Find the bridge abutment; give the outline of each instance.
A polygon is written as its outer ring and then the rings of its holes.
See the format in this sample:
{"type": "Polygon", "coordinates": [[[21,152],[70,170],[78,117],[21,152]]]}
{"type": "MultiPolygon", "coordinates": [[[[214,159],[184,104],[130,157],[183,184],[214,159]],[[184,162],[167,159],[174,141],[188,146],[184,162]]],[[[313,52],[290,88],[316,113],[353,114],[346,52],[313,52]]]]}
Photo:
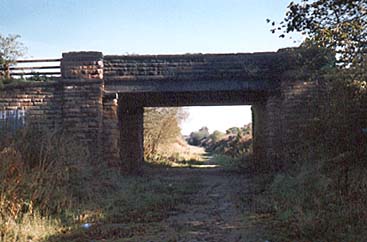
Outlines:
{"type": "Polygon", "coordinates": [[[252,112],[253,144],[253,151],[254,155],[257,160],[265,160],[266,156],[266,151],[265,153],[266,145],[265,147],[266,141],[266,115],[266,104],[264,103],[256,103],[258,104],[253,104],[251,108],[252,112]]]}
{"type": "Polygon", "coordinates": [[[120,129],[118,115],[118,94],[113,94],[111,95],[105,95],[103,99],[103,124],[102,147],[102,159],[106,162],[109,167],[120,169],[122,165],[120,157],[120,129]]]}
{"type": "Polygon", "coordinates": [[[71,134],[77,138],[81,143],[86,144],[88,148],[93,161],[97,161],[101,158],[102,146],[101,142],[103,133],[103,101],[104,91],[103,68],[103,56],[101,52],[71,52],[69,53],[63,53],[63,57],[61,61],[61,69],[62,79],[57,84],[61,86],[62,92],[61,100],[62,122],[62,127],[64,131],[71,134]]]}
{"type": "Polygon", "coordinates": [[[283,143],[282,136],[283,138],[282,130],[283,126],[282,125],[282,99],[280,95],[271,96],[267,99],[266,106],[266,126],[265,130],[266,136],[265,146],[266,160],[268,160],[271,165],[271,169],[280,169],[282,165],[281,163],[283,151],[283,143]]]}
{"type": "Polygon", "coordinates": [[[122,168],[123,170],[133,174],[137,174],[141,173],[142,167],[144,160],[144,146],[143,148],[144,140],[144,107],[141,105],[131,105],[129,100],[123,99],[119,99],[119,107],[118,112],[120,135],[120,156],[122,168]]]}

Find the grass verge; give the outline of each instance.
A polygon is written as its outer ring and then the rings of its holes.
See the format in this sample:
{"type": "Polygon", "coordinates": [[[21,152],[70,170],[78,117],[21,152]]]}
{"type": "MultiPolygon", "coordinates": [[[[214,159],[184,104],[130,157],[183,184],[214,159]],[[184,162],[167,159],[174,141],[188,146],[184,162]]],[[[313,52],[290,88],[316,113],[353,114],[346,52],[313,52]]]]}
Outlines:
{"type": "Polygon", "coordinates": [[[253,174],[252,181],[252,190],[242,196],[242,207],[251,209],[251,213],[256,217],[266,217],[268,221],[268,237],[270,241],[363,241],[367,238],[366,225],[367,212],[366,180],[365,175],[366,169],[365,156],[360,156],[350,153],[340,155],[331,159],[325,159],[317,161],[308,161],[296,163],[292,169],[274,174],[253,174]]]}
{"type": "Polygon", "coordinates": [[[104,185],[98,193],[95,201],[91,201],[86,207],[83,214],[85,218],[82,223],[75,224],[67,232],[55,234],[54,236],[48,237],[46,241],[110,241],[127,239],[130,237],[144,234],[149,224],[158,222],[168,217],[178,204],[187,202],[189,195],[197,191],[198,187],[198,180],[192,179],[183,181],[179,181],[169,177],[163,177],[156,175],[149,175],[141,177],[124,177],[112,172],[108,172],[108,178],[103,179],[104,185]],[[84,228],[87,223],[89,228],[84,228]]]}
{"type": "Polygon", "coordinates": [[[26,128],[15,135],[0,139],[0,241],[12,242],[21,241],[110,241],[129,237],[144,232],[146,223],[153,223],[166,218],[177,205],[185,202],[188,195],[196,191],[198,181],[194,179],[182,180],[178,181],[168,176],[163,176],[153,174],[140,177],[128,177],[106,167],[103,162],[92,162],[100,166],[92,168],[88,153],[82,146],[74,141],[73,137],[56,130],[41,130],[34,128],[26,128]]]}

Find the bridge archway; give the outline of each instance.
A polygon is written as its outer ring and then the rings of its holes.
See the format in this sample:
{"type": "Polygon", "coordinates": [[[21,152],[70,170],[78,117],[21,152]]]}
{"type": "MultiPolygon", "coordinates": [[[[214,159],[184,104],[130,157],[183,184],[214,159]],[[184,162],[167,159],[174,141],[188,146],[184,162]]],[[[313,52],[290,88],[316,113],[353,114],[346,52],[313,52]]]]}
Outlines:
{"type": "Polygon", "coordinates": [[[127,170],[134,173],[139,173],[144,161],[144,150],[143,146],[144,142],[144,107],[169,107],[192,106],[252,105],[253,122],[254,132],[254,154],[259,159],[265,159],[264,145],[264,135],[265,129],[262,119],[265,119],[265,113],[261,111],[266,102],[266,93],[262,92],[236,92],[238,93],[230,92],[182,92],[176,93],[173,92],[169,93],[152,93],[118,94],[118,104],[120,139],[120,158],[124,163],[127,170]]]}
{"type": "MultiPolygon", "coordinates": [[[[271,160],[277,166],[277,160],[297,160],[298,151],[303,149],[299,130],[305,129],[313,123],[317,99],[323,99],[323,85],[315,78],[309,78],[309,73],[325,65],[325,60],[315,60],[318,66],[304,64],[304,58],[309,58],[310,53],[301,49],[286,49],[275,52],[244,54],[195,54],[179,55],[103,56],[101,52],[76,52],[64,53],[61,64],[62,78],[74,80],[66,83],[76,85],[83,80],[80,90],[85,90],[86,96],[80,99],[80,108],[84,108],[83,100],[87,100],[96,107],[96,113],[101,113],[94,120],[91,126],[80,132],[83,137],[94,150],[98,149],[102,156],[111,166],[126,167],[132,172],[138,171],[143,159],[143,107],[213,105],[252,105],[254,121],[254,152],[261,159],[271,160]],[[95,84],[92,89],[94,93],[88,93],[88,83],[95,84]]],[[[64,100],[69,100],[74,93],[68,91],[69,86],[64,86],[64,100]]],[[[317,57],[317,53],[310,54],[317,57]]],[[[74,121],[74,112],[71,116],[74,121]]],[[[81,115],[83,121],[85,115],[81,115]]]]}

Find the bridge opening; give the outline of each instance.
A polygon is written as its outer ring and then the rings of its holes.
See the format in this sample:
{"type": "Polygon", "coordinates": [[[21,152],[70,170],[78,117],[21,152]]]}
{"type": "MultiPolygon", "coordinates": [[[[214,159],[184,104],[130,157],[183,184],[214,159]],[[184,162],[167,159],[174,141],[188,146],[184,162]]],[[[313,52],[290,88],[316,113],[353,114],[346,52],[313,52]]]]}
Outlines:
{"type": "Polygon", "coordinates": [[[252,153],[252,113],[250,105],[235,105],[233,106],[194,106],[172,107],[162,107],[144,108],[144,159],[147,164],[152,165],[163,165],[169,167],[207,168],[221,166],[234,166],[251,157],[252,153]]]}
{"type": "MultiPolygon", "coordinates": [[[[138,172],[142,169],[145,159],[152,160],[164,159],[158,154],[159,142],[170,129],[174,131],[176,125],[170,126],[166,126],[170,122],[177,122],[177,116],[172,117],[172,114],[178,114],[177,107],[212,106],[232,106],[251,105],[251,108],[247,107],[251,112],[251,129],[243,127],[250,122],[243,121],[243,126],[238,129],[233,129],[232,133],[245,133],[248,137],[250,133],[253,134],[253,140],[251,134],[251,142],[244,142],[236,147],[235,142],[240,143],[243,141],[236,135],[232,134],[231,142],[235,146],[232,153],[228,151],[229,156],[240,156],[244,153],[248,153],[253,152],[256,157],[260,156],[265,153],[263,148],[265,143],[263,139],[265,118],[264,101],[264,95],[261,93],[241,92],[184,92],[146,93],[120,94],[118,98],[120,131],[120,157],[129,172],[138,172]],[[163,122],[163,127],[160,129],[156,122],[149,120],[149,112],[158,122],[163,122]],[[148,126],[155,131],[153,132],[144,134],[144,125],[146,130],[148,126]],[[167,119],[163,118],[164,114],[171,115],[171,119],[167,119]]],[[[174,160],[181,153],[171,155],[170,159],[174,160]]],[[[217,111],[218,119],[227,115],[221,115],[221,110],[217,111]]],[[[168,143],[173,143],[178,140],[172,140],[168,143]]],[[[184,137],[180,142],[185,143],[184,137]]],[[[216,134],[220,137],[220,132],[216,134]]],[[[180,132],[179,129],[175,132],[180,132]]],[[[234,127],[227,127],[229,129],[234,127]]]]}

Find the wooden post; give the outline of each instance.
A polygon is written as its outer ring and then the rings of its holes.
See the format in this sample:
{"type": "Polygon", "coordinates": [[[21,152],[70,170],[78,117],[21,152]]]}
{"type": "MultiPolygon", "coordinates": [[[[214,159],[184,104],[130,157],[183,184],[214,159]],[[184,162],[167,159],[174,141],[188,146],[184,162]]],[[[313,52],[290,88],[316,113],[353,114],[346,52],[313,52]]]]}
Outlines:
{"type": "Polygon", "coordinates": [[[5,77],[6,79],[10,79],[10,68],[8,63],[5,63],[4,65],[5,77]]]}

